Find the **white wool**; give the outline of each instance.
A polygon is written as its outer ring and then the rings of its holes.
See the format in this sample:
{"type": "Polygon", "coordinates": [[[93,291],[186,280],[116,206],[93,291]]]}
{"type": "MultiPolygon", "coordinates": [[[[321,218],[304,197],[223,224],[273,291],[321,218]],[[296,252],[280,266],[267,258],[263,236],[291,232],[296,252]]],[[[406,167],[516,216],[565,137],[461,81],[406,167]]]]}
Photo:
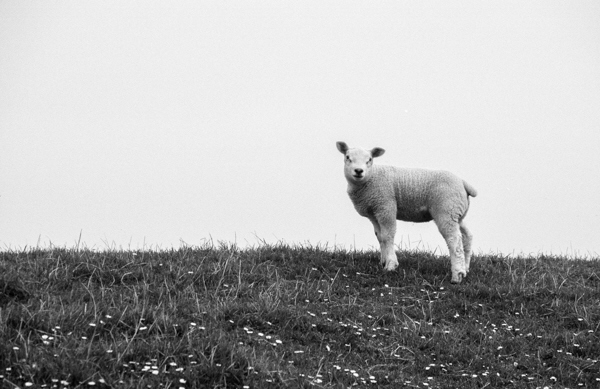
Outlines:
{"type": "Polygon", "coordinates": [[[452,266],[452,282],[458,283],[465,277],[469,269],[471,254],[472,236],[466,227],[463,220],[469,208],[469,196],[474,197],[478,194],[473,187],[455,175],[447,171],[374,165],[372,160],[386,151],[378,147],[371,150],[351,149],[343,142],[338,142],[337,147],[345,156],[345,173],[348,183],[348,194],[359,214],[368,218],[372,223],[381,246],[381,261],[387,270],[393,270],[399,265],[394,249],[394,239],[396,228],[396,220],[419,222],[435,221],[449,248],[452,266]]]}

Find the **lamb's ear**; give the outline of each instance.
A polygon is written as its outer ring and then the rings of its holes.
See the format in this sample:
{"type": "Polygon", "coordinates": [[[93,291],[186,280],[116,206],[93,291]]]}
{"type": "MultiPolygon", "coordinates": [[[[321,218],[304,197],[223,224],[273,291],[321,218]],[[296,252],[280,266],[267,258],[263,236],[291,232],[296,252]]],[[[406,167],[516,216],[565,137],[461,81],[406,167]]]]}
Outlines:
{"type": "Polygon", "coordinates": [[[343,155],[344,153],[345,155],[349,148],[345,142],[339,141],[337,142],[336,143],[337,148],[343,155]]]}
{"type": "Polygon", "coordinates": [[[386,151],[382,148],[376,147],[371,150],[372,157],[375,158],[380,156],[384,154],[385,152],[386,151]]]}

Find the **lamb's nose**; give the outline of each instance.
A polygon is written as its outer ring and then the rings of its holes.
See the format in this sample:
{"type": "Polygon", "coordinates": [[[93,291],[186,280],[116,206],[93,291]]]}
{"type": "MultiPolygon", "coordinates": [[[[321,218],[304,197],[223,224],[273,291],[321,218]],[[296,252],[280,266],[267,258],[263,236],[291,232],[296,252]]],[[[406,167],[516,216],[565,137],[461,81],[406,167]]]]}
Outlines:
{"type": "Polygon", "coordinates": [[[362,169],[355,169],[355,173],[359,175],[360,175],[362,174],[364,170],[362,169]]]}

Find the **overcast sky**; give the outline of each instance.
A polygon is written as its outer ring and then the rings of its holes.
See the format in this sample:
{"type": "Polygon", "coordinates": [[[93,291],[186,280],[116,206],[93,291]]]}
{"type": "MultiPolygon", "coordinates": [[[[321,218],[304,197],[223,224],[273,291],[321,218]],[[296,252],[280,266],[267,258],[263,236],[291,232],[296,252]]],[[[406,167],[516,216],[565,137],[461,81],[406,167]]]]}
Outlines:
{"type": "MultiPolygon", "coordinates": [[[[89,248],[177,248],[182,241],[194,246],[209,240],[255,245],[261,240],[363,248],[378,246],[369,221],[356,213],[346,193],[342,155],[335,149],[336,140],[367,148],[378,146],[388,150],[375,163],[451,170],[479,190],[466,219],[474,235],[475,253],[532,254],[543,253],[593,255],[600,253],[600,2],[594,1],[134,1],[1,1],[0,11],[0,249],[40,245],[74,246],[79,239],[89,248]]],[[[399,222],[396,243],[402,246],[448,252],[433,223],[418,224],[399,222]]]]}

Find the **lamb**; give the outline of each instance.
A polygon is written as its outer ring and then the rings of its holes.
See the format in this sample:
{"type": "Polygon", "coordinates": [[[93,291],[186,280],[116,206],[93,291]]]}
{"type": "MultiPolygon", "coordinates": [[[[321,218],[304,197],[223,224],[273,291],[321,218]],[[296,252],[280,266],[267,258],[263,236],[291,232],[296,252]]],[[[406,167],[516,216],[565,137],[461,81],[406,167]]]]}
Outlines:
{"type": "Polygon", "coordinates": [[[377,165],[373,165],[373,159],[384,154],[385,150],[378,147],[368,150],[349,148],[345,142],[336,142],[337,149],[345,155],[345,176],[348,182],[348,194],[359,214],[369,219],[374,226],[375,234],[380,244],[381,254],[381,263],[388,272],[398,268],[398,262],[394,247],[394,241],[396,229],[396,220],[415,222],[426,222],[434,220],[449,249],[451,264],[451,283],[460,283],[468,274],[472,253],[472,235],[465,225],[463,220],[469,208],[469,196],[474,197],[478,194],[473,187],[459,177],[447,171],[377,165]]]}

